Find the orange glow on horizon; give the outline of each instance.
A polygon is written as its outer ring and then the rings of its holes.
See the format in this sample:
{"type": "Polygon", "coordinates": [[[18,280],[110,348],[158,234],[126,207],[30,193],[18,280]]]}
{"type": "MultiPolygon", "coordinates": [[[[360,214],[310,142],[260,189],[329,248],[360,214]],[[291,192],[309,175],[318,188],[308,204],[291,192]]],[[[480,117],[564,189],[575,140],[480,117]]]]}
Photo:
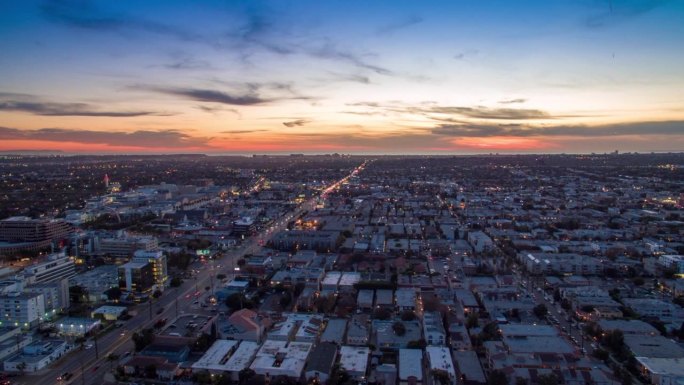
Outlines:
{"type": "Polygon", "coordinates": [[[452,143],[460,147],[464,147],[470,149],[489,150],[520,151],[533,150],[546,150],[557,147],[552,143],[535,138],[519,137],[513,137],[498,136],[494,137],[474,137],[454,139],[452,143]]]}

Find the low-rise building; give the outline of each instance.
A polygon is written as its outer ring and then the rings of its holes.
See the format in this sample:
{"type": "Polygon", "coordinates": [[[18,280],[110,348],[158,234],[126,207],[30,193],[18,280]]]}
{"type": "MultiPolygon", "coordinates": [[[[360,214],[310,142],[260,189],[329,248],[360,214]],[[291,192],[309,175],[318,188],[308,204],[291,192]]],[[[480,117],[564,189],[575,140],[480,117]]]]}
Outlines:
{"type": "Polygon", "coordinates": [[[441,313],[437,312],[425,312],[423,315],[423,332],[424,338],[428,345],[444,346],[446,342],[446,333],[443,324],[442,320],[441,313]]]}
{"type": "Polygon", "coordinates": [[[46,340],[33,342],[23,347],[22,352],[6,359],[3,364],[5,371],[12,372],[18,372],[27,373],[39,371],[58,359],[68,351],[68,343],[62,340],[46,340]]]}
{"type": "Polygon", "coordinates": [[[399,385],[423,385],[423,351],[418,349],[399,349],[399,385]]]}
{"type": "Polygon", "coordinates": [[[255,358],[250,367],[257,374],[275,377],[280,375],[289,377],[294,379],[298,379],[302,377],[304,367],[307,361],[310,352],[313,345],[311,343],[299,342],[292,342],[270,339],[265,341],[257,353],[255,358]]]}
{"type": "Polygon", "coordinates": [[[368,361],[370,353],[370,349],[368,347],[348,346],[342,346],[340,349],[340,365],[354,380],[362,381],[366,379],[367,373],[368,361]]]}
{"type": "Polygon", "coordinates": [[[427,346],[426,351],[427,361],[430,373],[434,373],[438,371],[443,372],[448,376],[449,384],[454,385],[456,384],[456,375],[452,359],[451,354],[448,348],[439,346],[427,346]]]}
{"type": "Polygon", "coordinates": [[[326,383],[332,371],[336,361],[338,345],[330,342],[321,342],[312,350],[305,374],[307,381],[317,378],[322,383],[326,383]]]}

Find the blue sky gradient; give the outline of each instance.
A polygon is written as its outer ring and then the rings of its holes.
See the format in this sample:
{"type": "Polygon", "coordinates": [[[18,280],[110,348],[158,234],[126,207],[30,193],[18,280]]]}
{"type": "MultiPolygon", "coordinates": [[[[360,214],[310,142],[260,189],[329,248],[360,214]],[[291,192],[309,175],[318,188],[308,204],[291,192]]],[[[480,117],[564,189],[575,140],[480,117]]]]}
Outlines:
{"type": "Polygon", "coordinates": [[[661,151],[684,150],[684,2],[663,0],[503,1],[202,1],[25,1],[0,3],[0,149],[59,149],[78,152],[190,152],[221,153],[284,152],[425,153],[661,151]]]}

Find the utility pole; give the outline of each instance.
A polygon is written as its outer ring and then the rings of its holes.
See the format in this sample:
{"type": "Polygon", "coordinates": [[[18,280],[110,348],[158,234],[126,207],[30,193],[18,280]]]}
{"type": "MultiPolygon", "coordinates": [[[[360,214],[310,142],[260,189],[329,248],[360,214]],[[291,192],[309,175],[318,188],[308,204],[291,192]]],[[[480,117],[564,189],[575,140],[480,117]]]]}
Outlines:
{"type": "Polygon", "coordinates": [[[94,348],[95,346],[96,359],[99,359],[99,354],[97,338],[97,334],[94,334],[93,336],[94,348]]]}

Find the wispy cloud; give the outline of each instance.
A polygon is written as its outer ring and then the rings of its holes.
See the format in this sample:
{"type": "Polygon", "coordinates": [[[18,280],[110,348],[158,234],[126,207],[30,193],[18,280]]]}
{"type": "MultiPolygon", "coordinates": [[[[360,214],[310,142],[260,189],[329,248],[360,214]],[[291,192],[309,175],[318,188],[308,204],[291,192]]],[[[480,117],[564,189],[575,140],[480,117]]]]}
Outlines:
{"type": "Polygon", "coordinates": [[[601,2],[595,2],[596,6],[595,12],[584,20],[584,26],[591,28],[601,28],[616,24],[622,23],[628,20],[638,17],[670,2],[669,0],[608,0],[601,2]]]}
{"type": "Polygon", "coordinates": [[[170,24],[162,23],[122,13],[117,14],[105,12],[90,2],[62,0],[47,1],[41,8],[42,13],[48,20],[72,27],[82,29],[100,31],[110,31],[124,33],[139,31],[168,36],[185,41],[207,41],[202,35],[170,24]]]}
{"type": "Polygon", "coordinates": [[[385,35],[390,34],[396,31],[407,28],[420,23],[424,21],[423,17],[416,15],[411,15],[407,17],[390,23],[382,26],[378,28],[377,33],[379,35],[385,35]]]}
{"type": "Polygon", "coordinates": [[[284,125],[289,128],[296,127],[300,127],[305,125],[311,122],[310,120],[306,119],[298,119],[296,120],[283,122],[283,126],[284,125]]]}
{"type": "Polygon", "coordinates": [[[595,126],[575,125],[538,126],[515,124],[443,124],[433,128],[432,133],[438,135],[460,137],[479,137],[502,136],[528,137],[535,136],[559,136],[582,137],[628,136],[667,135],[680,135],[684,130],[684,121],[657,121],[655,122],[638,122],[602,125],[595,126]]]}
{"type": "Polygon", "coordinates": [[[130,146],[156,148],[206,147],[211,138],[203,137],[193,137],[177,130],[160,130],[156,131],[146,130],[140,130],[129,132],[120,132],[85,130],[56,128],[45,128],[34,130],[22,130],[14,128],[0,127],[0,140],[33,140],[57,142],[73,142],[87,144],[105,144],[113,146],[130,146]]]}
{"type": "Polygon", "coordinates": [[[4,93],[0,95],[0,111],[13,111],[45,116],[77,116],[100,117],[134,117],[151,115],[160,116],[168,116],[173,114],[148,111],[117,111],[102,109],[97,106],[85,103],[62,103],[41,101],[39,98],[32,95],[18,94],[8,94],[4,93]],[[13,95],[20,100],[3,98],[3,96],[10,96],[13,95]]]}

